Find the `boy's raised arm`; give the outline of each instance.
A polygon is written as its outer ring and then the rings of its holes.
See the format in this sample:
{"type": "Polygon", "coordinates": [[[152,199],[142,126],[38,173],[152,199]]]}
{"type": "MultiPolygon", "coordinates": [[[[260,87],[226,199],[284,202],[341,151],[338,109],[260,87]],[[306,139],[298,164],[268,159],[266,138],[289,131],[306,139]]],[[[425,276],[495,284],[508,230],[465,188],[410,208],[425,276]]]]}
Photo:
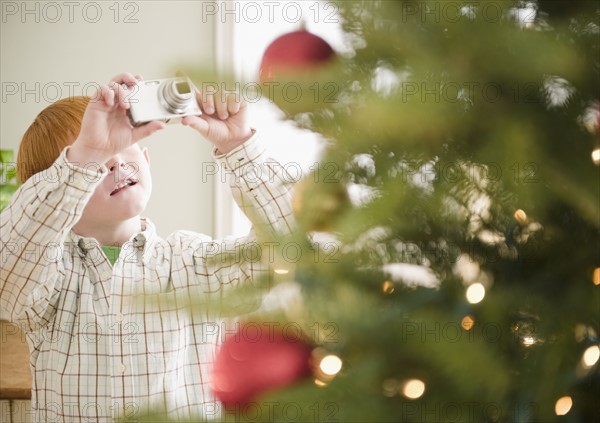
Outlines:
{"type": "Polygon", "coordinates": [[[215,292],[227,287],[259,277],[268,270],[256,255],[264,252],[260,244],[262,237],[257,237],[256,233],[263,229],[273,233],[285,234],[292,230],[293,222],[291,203],[290,178],[285,176],[285,168],[266,155],[264,147],[260,143],[256,132],[250,128],[247,119],[247,104],[235,94],[218,92],[209,94],[198,92],[197,96],[204,113],[201,117],[190,116],[183,119],[182,123],[195,129],[215,146],[214,155],[221,168],[230,175],[229,184],[236,202],[253,223],[253,229],[250,235],[242,238],[219,241],[198,241],[193,245],[195,269],[204,292],[215,292]],[[257,251],[249,252],[248,247],[257,251]]]}
{"type": "Polygon", "coordinates": [[[33,330],[36,325],[46,323],[52,299],[56,299],[60,291],[64,272],[62,268],[63,245],[66,235],[79,218],[96,185],[103,178],[103,169],[99,166],[78,167],[66,160],[66,149],[51,167],[30,177],[16,192],[7,208],[0,215],[0,257],[1,261],[0,294],[0,306],[4,313],[8,313],[12,321],[18,323],[26,330],[33,330]]]}
{"type": "Polygon", "coordinates": [[[228,154],[214,154],[219,166],[229,174],[229,183],[234,199],[252,223],[252,230],[247,237],[198,242],[194,248],[194,259],[196,270],[203,292],[212,293],[268,275],[277,247],[273,237],[289,234],[295,226],[291,202],[292,196],[291,177],[285,172],[285,168],[276,161],[270,158],[261,144],[258,133],[228,154]]]}
{"type": "Polygon", "coordinates": [[[294,222],[291,204],[291,178],[287,173],[284,167],[274,159],[269,157],[264,147],[260,142],[260,135],[255,133],[251,139],[227,154],[219,154],[215,151],[215,159],[226,172],[230,172],[229,185],[236,202],[253,224],[254,229],[265,228],[275,234],[283,235],[291,232],[294,222]]]}

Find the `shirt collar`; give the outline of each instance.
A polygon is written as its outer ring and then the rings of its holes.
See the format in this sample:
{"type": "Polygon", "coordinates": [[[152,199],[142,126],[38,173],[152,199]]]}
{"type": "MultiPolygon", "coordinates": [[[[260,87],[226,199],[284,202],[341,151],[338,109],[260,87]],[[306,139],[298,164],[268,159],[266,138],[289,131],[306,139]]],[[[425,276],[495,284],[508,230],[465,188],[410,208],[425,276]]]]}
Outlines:
{"type": "MultiPolygon", "coordinates": [[[[140,217],[141,223],[141,231],[131,236],[129,240],[123,245],[123,249],[129,242],[136,248],[143,250],[144,262],[148,261],[148,256],[151,254],[152,248],[155,242],[155,233],[156,233],[154,224],[147,217],[140,217]]],[[[84,237],[77,234],[71,230],[68,235],[66,241],[77,247],[77,250],[81,256],[85,256],[89,251],[100,247],[98,241],[92,237],[84,237]]]]}

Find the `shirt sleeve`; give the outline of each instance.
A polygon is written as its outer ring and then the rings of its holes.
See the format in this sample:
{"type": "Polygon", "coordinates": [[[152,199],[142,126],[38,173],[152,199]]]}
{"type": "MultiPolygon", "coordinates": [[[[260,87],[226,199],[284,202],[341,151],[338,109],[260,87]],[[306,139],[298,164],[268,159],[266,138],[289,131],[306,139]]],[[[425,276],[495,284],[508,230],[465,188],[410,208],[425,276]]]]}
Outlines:
{"type": "Polygon", "coordinates": [[[26,330],[34,330],[36,326],[46,324],[53,310],[52,305],[57,299],[65,276],[62,261],[66,235],[81,217],[84,208],[96,186],[107,172],[102,165],[88,165],[85,169],[66,161],[67,146],[51,167],[30,177],[15,193],[6,209],[0,215],[0,254],[1,260],[0,295],[0,304],[3,314],[26,330]]]}
{"type": "Polygon", "coordinates": [[[236,202],[252,223],[252,228],[248,236],[237,238],[230,238],[220,241],[210,241],[197,244],[194,253],[196,272],[203,279],[204,291],[209,293],[265,276],[270,274],[268,257],[272,257],[276,247],[275,237],[291,233],[295,225],[291,203],[292,178],[288,175],[282,165],[267,155],[256,133],[249,140],[227,154],[215,155],[216,162],[228,175],[229,186],[236,202]]]}
{"type": "Polygon", "coordinates": [[[290,187],[291,178],[286,172],[284,167],[274,159],[268,157],[265,148],[260,142],[259,136],[255,133],[252,138],[226,155],[214,155],[217,162],[229,175],[229,183],[234,199],[238,205],[251,221],[255,230],[267,230],[273,233],[288,233],[292,230],[293,222],[290,187]]]}

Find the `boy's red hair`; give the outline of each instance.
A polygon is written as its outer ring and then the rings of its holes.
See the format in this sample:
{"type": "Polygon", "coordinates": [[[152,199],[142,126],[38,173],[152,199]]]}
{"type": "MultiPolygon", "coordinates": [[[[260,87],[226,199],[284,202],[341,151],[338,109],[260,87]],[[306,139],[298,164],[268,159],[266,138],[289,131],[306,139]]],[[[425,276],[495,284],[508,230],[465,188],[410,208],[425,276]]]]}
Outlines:
{"type": "Polygon", "coordinates": [[[81,127],[82,119],[90,98],[82,96],[76,96],[59,100],[42,110],[24,134],[19,148],[17,162],[17,179],[22,183],[33,175],[50,167],[65,147],[72,144],[78,135],[81,127]]]}

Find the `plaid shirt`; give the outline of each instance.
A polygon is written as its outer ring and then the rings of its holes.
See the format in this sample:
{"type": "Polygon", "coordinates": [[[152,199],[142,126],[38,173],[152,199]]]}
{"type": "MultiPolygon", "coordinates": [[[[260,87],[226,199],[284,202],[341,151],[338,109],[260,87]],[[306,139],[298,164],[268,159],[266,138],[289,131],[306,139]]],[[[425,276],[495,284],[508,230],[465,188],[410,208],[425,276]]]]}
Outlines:
{"type": "MultiPolygon", "coordinates": [[[[25,331],[31,354],[30,361],[33,378],[32,408],[36,411],[35,421],[108,421],[137,415],[158,406],[174,418],[203,417],[208,419],[220,417],[220,406],[210,391],[211,364],[223,329],[215,306],[191,312],[177,302],[189,295],[220,295],[227,286],[234,286],[270,272],[266,262],[240,253],[239,246],[257,242],[254,236],[217,242],[204,235],[181,230],[164,239],[158,237],[150,220],[142,219],[141,231],[124,244],[113,268],[95,239],[79,237],[72,231],[95,187],[107,172],[104,167],[77,167],[66,161],[66,149],[50,168],[30,178],[18,191],[1,216],[1,265],[0,308],[25,331]]],[[[228,173],[234,198],[253,220],[277,231],[289,231],[292,220],[290,193],[285,182],[282,167],[267,159],[255,136],[229,154],[214,157],[228,173]]]]}

